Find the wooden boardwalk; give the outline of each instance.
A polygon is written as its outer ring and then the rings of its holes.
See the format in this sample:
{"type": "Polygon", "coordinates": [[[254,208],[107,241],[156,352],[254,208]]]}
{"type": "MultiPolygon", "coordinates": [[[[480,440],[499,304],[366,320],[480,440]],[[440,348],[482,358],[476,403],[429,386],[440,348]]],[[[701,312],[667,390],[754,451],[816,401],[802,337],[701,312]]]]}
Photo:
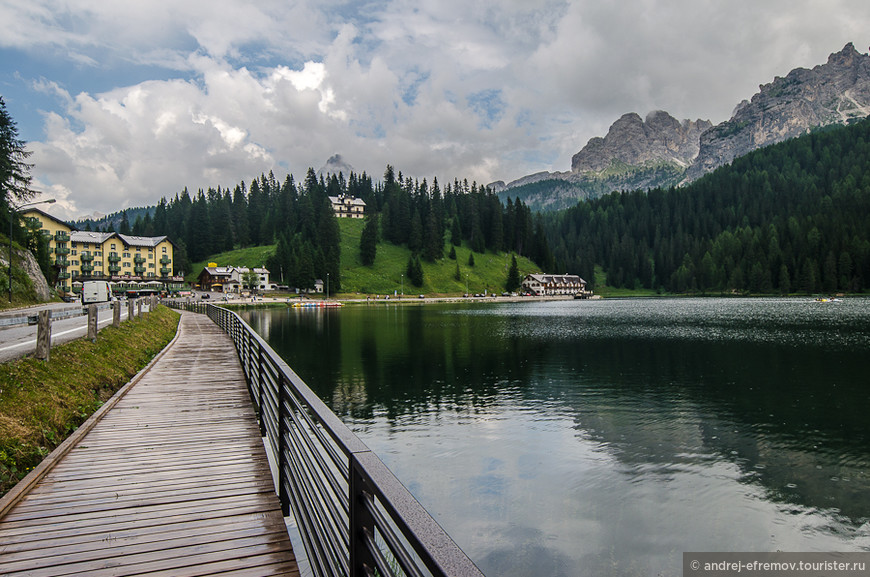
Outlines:
{"type": "Polygon", "coordinates": [[[183,312],[178,340],[104,417],[0,521],[0,575],[56,576],[67,575],[130,575],[169,576],[229,575],[240,576],[299,575],[272,481],[264,448],[239,363],[230,339],[205,316],[183,312]]]}

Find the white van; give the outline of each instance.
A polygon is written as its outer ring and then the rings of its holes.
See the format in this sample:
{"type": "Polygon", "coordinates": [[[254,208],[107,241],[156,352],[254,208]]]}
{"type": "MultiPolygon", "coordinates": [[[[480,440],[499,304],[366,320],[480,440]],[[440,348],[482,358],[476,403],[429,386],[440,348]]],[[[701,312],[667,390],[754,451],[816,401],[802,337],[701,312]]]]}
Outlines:
{"type": "Polygon", "coordinates": [[[110,286],[107,281],[87,281],[83,283],[82,292],[82,303],[85,304],[92,303],[107,302],[111,300],[112,294],[110,286]]]}

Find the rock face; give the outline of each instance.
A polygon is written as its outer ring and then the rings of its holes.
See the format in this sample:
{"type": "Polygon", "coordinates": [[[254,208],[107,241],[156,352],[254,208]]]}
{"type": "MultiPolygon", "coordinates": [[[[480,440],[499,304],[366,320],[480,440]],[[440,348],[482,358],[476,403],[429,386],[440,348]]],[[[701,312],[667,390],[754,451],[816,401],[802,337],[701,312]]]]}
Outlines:
{"type": "Polygon", "coordinates": [[[648,115],[645,121],[636,113],[625,114],[612,125],[604,138],[597,137],[590,139],[585,147],[572,157],[572,172],[605,171],[615,160],[628,165],[637,166],[652,162],[670,162],[685,167],[690,166],[698,154],[701,133],[713,126],[708,120],[679,121],[665,111],[654,111],[648,115]]]}
{"type": "Polygon", "coordinates": [[[772,83],[760,86],[760,91],[749,101],[740,103],[731,119],[716,126],[701,136],[698,157],[687,173],[687,181],[693,180],[708,172],[756,149],[804,134],[815,128],[866,117],[870,112],[870,56],[859,53],[850,42],[840,52],[832,54],[826,63],[810,70],[801,68],[793,70],[784,78],[776,77],[772,83]]]}
{"type": "MultiPolygon", "coordinates": [[[[13,256],[14,260],[14,266],[23,268],[32,281],[37,300],[46,301],[51,298],[49,285],[31,252],[18,250],[16,249],[13,256]]],[[[5,267],[9,267],[8,256],[8,246],[6,250],[0,250],[0,264],[5,267]]]]}

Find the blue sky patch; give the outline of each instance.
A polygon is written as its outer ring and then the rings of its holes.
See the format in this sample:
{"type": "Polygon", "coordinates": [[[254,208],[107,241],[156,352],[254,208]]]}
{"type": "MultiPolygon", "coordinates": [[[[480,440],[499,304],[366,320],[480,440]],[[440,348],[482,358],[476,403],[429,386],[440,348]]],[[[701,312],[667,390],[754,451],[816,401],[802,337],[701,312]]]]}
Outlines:
{"type": "Polygon", "coordinates": [[[479,92],[470,94],[467,98],[468,105],[480,119],[480,126],[484,128],[490,128],[501,119],[507,106],[502,98],[502,91],[499,89],[488,89],[479,92]]]}

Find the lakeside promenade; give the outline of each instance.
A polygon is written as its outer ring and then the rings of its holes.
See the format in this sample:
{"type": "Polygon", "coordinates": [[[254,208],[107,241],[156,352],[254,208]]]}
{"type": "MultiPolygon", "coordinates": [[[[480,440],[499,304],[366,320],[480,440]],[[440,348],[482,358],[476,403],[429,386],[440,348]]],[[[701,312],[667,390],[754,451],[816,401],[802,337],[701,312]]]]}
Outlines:
{"type": "Polygon", "coordinates": [[[0,502],[0,575],[58,576],[77,573],[97,576],[138,574],[188,576],[218,573],[225,575],[299,575],[298,568],[275,491],[259,429],[239,361],[229,337],[204,315],[182,313],[177,338],[144,370],[0,502]]]}

